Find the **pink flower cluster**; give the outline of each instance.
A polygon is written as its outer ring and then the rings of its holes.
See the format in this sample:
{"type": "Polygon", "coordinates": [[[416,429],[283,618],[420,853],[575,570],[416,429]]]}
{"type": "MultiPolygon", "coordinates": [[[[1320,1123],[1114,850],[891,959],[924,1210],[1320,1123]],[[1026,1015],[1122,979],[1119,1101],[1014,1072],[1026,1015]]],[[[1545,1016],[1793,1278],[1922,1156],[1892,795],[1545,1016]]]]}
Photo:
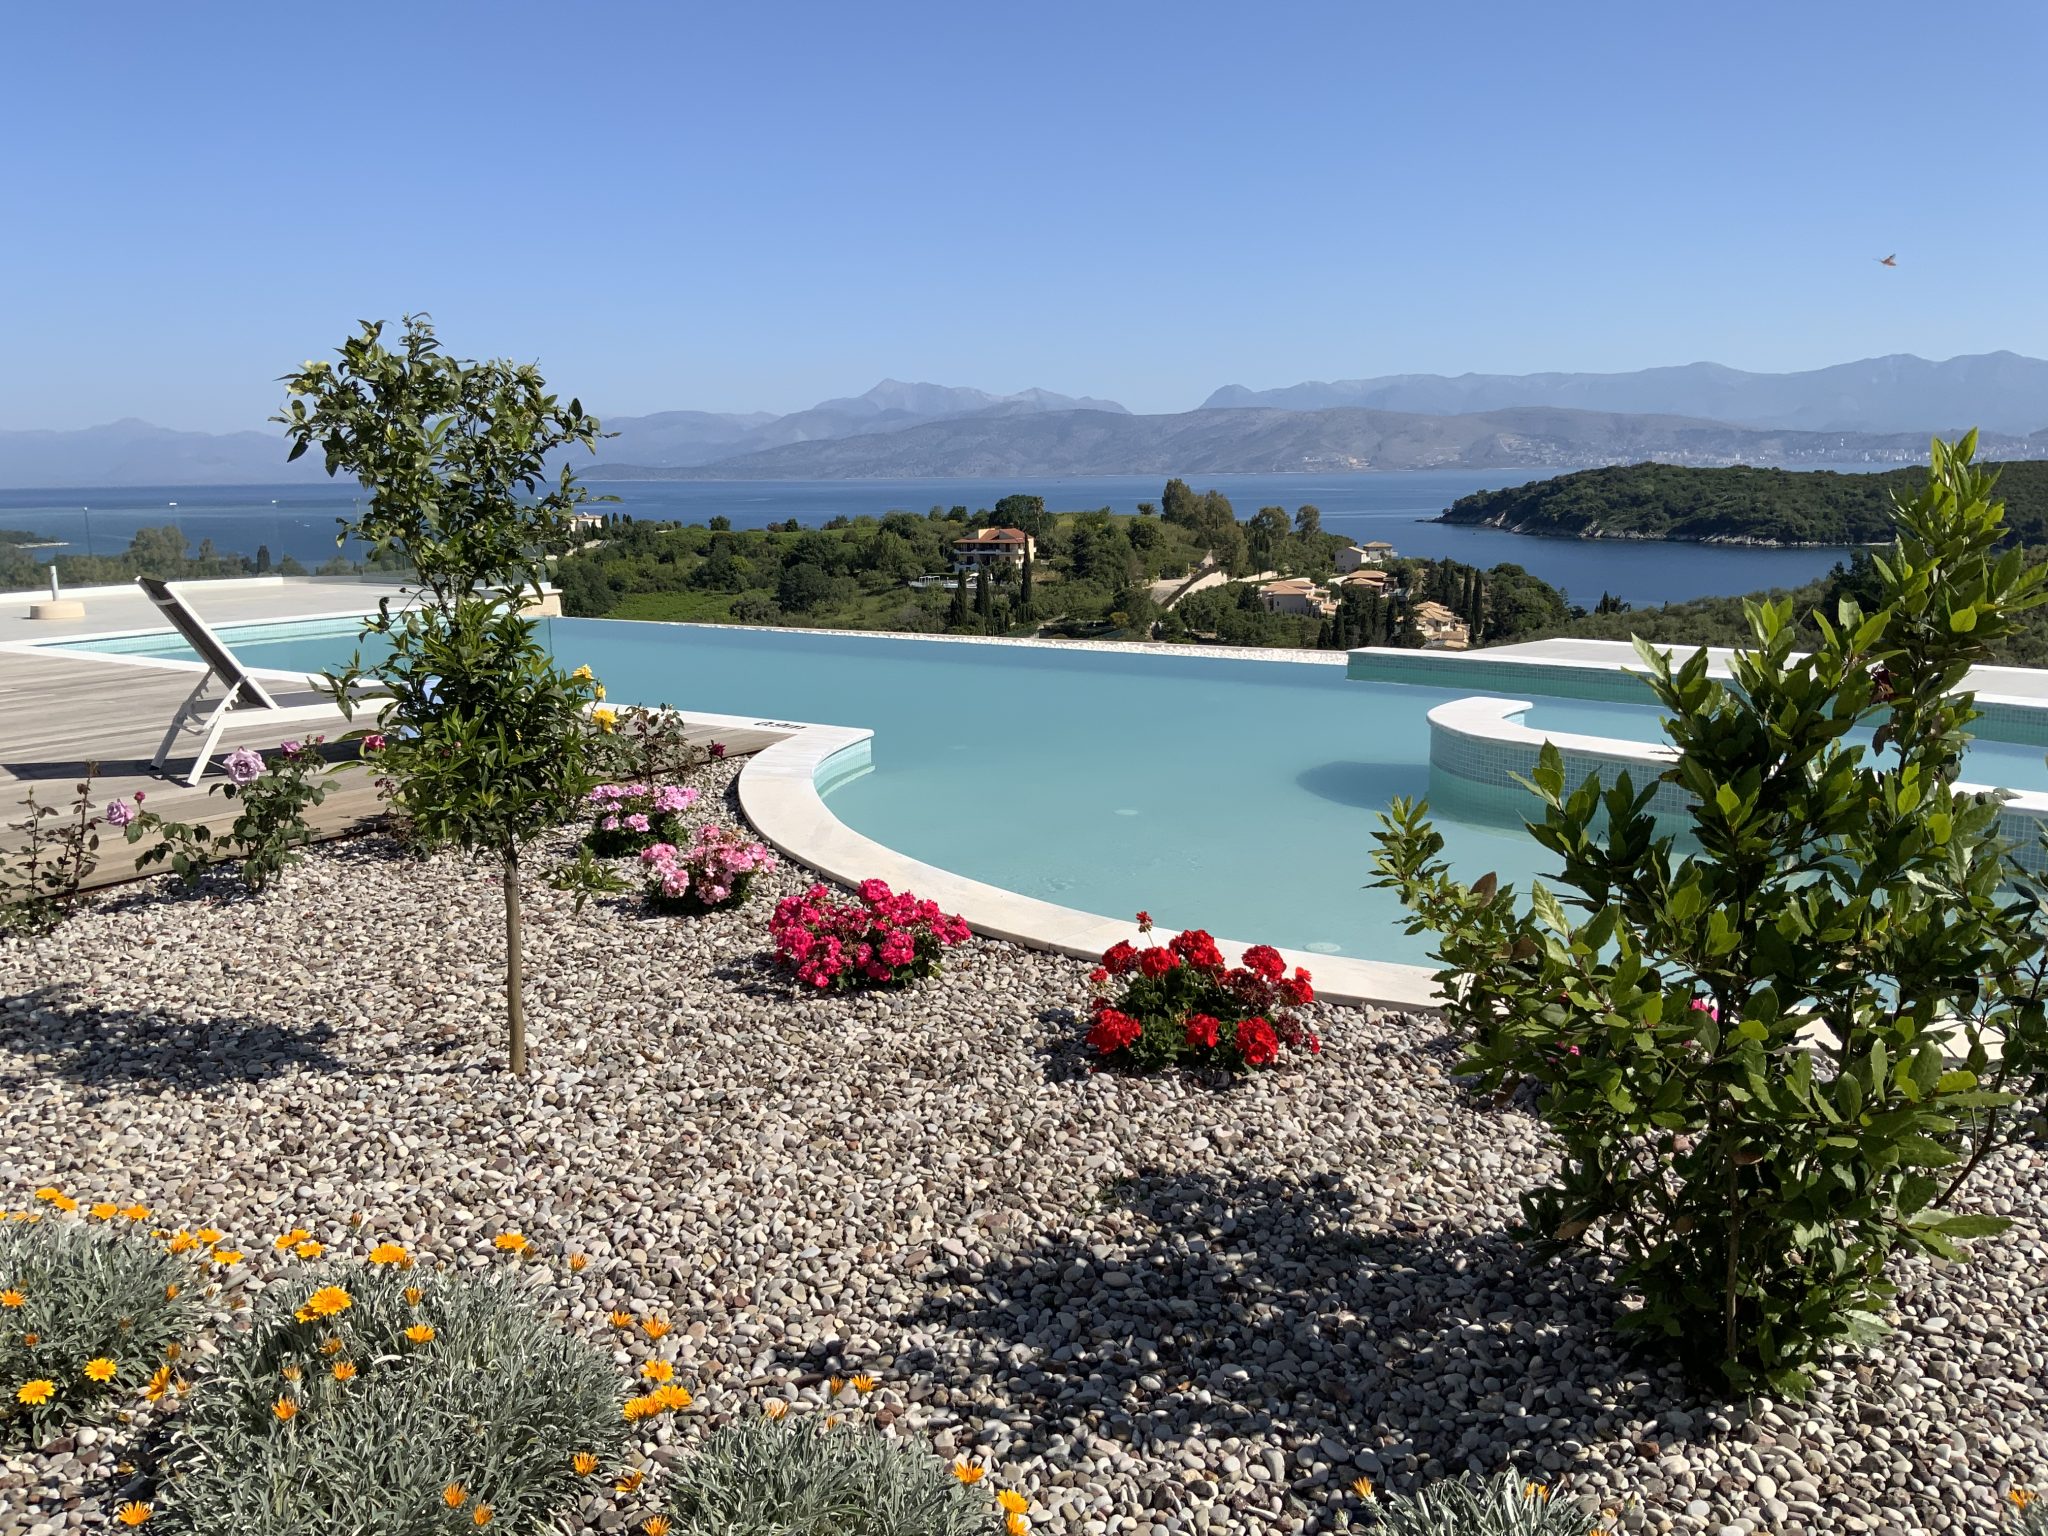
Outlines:
{"type": "Polygon", "coordinates": [[[898,983],[938,973],[943,948],[964,942],[971,932],[961,918],[944,914],[934,902],[894,891],[883,881],[872,879],[860,883],[857,902],[834,902],[825,886],[819,883],[778,903],[770,925],[779,962],[792,969],[800,983],[819,989],[898,983]]]}
{"type": "Polygon", "coordinates": [[[777,861],[764,844],[749,841],[738,831],[709,823],[698,828],[693,844],[686,850],[664,841],[646,849],[639,855],[648,872],[647,898],[653,905],[699,911],[744,902],[754,875],[774,867],[777,861]]]}
{"type": "Polygon", "coordinates": [[[595,852],[608,857],[642,852],[651,846],[677,843],[683,835],[679,815],[697,802],[701,793],[693,787],[639,783],[618,783],[596,786],[586,797],[598,816],[588,840],[595,852]]]}

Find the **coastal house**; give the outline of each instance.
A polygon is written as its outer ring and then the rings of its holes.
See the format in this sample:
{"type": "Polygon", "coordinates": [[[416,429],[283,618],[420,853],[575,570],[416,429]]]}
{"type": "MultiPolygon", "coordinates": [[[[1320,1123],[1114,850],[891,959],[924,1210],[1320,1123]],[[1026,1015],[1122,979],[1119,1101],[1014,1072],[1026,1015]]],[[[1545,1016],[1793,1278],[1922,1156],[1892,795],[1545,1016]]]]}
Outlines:
{"type": "Polygon", "coordinates": [[[1350,573],[1365,567],[1375,566],[1394,555],[1395,551],[1392,545],[1383,541],[1372,541],[1362,544],[1350,545],[1338,551],[1335,558],[1336,567],[1340,573],[1350,573]]]}
{"type": "Polygon", "coordinates": [[[1329,617],[1335,613],[1337,604],[1308,577],[1292,577],[1266,582],[1259,587],[1259,599],[1267,612],[1313,617],[1329,617]]]}
{"type": "Polygon", "coordinates": [[[955,570],[977,571],[1002,564],[1021,566],[1027,559],[1036,560],[1035,539],[1017,528],[979,528],[953,541],[952,548],[955,570]]]}
{"type": "Polygon", "coordinates": [[[1431,600],[1426,600],[1413,605],[1410,611],[1426,650],[1465,650],[1469,644],[1469,629],[1463,620],[1447,606],[1431,600]]]}
{"type": "Polygon", "coordinates": [[[607,520],[606,515],[598,512],[576,512],[570,518],[572,533],[594,533],[603,531],[607,520]]]}
{"type": "Polygon", "coordinates": [[[1354,570],[1337,578],[1331,585],[1340,592],[1352,590],[1366,590],[1384,593],[1390,590],[1391,572],[1380,568],[1367,567],[1354,570]]]}

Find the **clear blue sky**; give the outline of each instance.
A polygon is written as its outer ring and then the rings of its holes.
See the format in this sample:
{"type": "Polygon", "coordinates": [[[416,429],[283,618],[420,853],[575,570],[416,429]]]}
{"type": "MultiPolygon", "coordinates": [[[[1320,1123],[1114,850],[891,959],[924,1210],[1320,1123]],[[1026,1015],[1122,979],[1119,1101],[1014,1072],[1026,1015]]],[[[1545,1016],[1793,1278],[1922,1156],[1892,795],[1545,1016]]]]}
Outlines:
{"type": "Polygon", "coordinates": [[[74,427],[126,415],[210,431],[260,424],[286,366],[331,349],[356,318],[430,310],[455,351],[538,359],[549,378],[607,414],[674,408],[791,410],[893,377],[1106,395],[1139,410],[1190,409],[1215,387],[1412,371],[1612,370],[1708,358],[1758,370],[1809,367],[1885,352],[2048,351],[2047,99],[2048,8],[2033,0],[1942,7],[1874,0],[1756,4],[1226,3],[527,4],[520,0],[171,5],[99,3],[11,8],[0,119],[0,427],[74,427]]]}

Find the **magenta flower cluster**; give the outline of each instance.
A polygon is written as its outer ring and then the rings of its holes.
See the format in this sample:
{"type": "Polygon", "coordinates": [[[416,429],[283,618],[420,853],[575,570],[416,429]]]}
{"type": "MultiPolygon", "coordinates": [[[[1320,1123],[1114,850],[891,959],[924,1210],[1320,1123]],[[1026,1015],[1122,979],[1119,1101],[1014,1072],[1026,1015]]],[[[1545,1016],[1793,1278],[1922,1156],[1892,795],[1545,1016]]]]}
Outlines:
{"type": "Polygon", "coordinates": [[[762,843],[749,841],[739,831],[708,823],[698,828],[693,843],[685,850],[665,841],[645,849],[639,857],[648,870],[647,898],[654,906],[703,911],[744,902],[754,876],[775,866],[776,858],[762,843]]]}
{"type": "Polygon", "coordinates": [[[884,882],[872,878],[860,884],[857,902],[834,901],[825,885],[817,884],[778,903],[770,925],[778,959],[806,986],[822,989],[897,983],[938,973],[943,949],[966,941],[970,931],[961,917],[945,915],[934,902],[894,891],[884,882]]]}

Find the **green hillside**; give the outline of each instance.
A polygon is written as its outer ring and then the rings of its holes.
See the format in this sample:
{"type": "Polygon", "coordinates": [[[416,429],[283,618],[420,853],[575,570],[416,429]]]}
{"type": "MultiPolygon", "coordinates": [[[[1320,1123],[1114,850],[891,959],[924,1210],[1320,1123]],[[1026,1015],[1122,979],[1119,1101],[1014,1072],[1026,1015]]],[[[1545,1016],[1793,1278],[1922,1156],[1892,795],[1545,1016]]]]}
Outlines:
{"type": "MultiPolygon", "coordinates": [[[[1870,474],[1747,468],[1702,468],[1648,463],[1575,472],[1513,488],[1475,493],[1454,503],[1439,520],[1450,524],[1493,526],[1520,533],[1559,537],[1641,538],[1691,542],[1749,542],[1786,545],[1865,544],[1889,540],[1892,495],[1909,499],[1926,481],[1923,466],[1870,474]]],[[[1999,491],[2006,501],[2008,521],[2020,543],[2048,543],[2048,461],[2013,461],[2000,465],[1999,491]]]]}

